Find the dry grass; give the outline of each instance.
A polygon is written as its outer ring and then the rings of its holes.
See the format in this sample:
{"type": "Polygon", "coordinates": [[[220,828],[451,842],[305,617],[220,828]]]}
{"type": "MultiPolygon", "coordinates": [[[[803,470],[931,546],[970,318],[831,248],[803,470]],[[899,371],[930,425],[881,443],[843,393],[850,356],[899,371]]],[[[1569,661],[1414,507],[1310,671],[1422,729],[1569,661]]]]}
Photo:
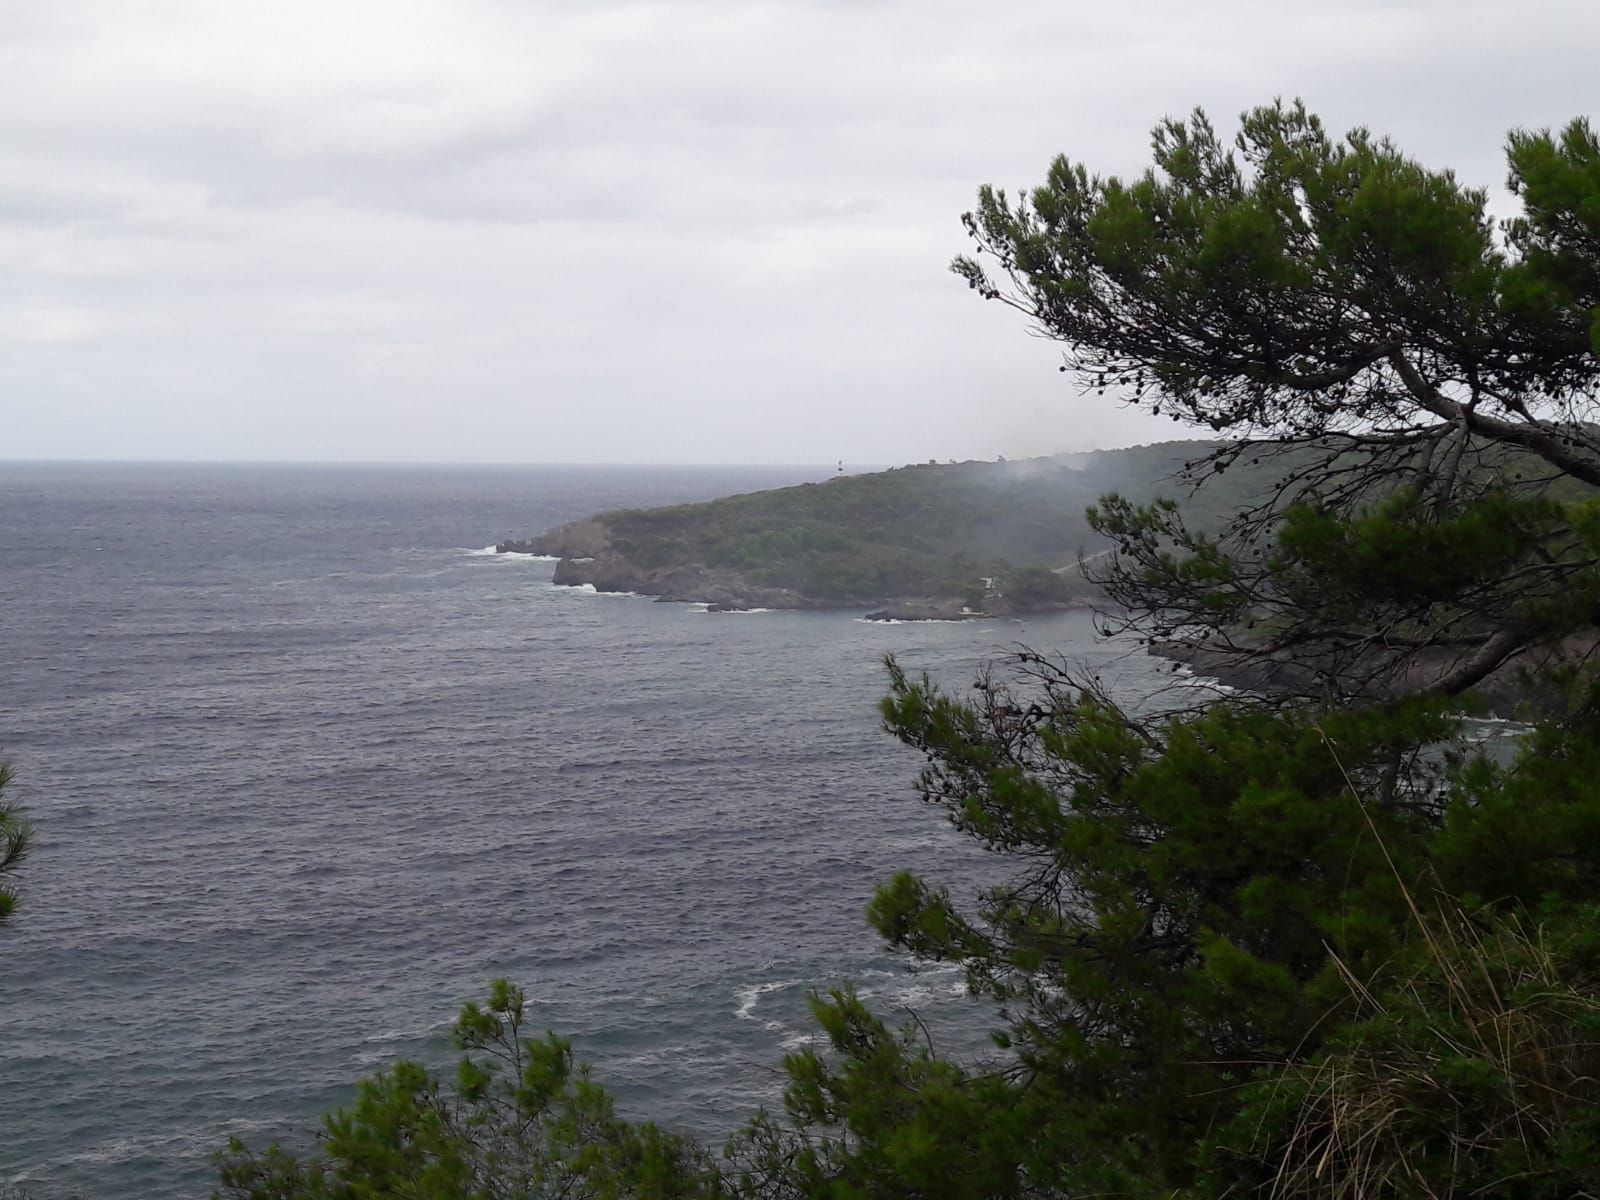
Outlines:
{"type": "Polygon", "coordinates": [[[1559,1143],[1575,1118],[1598,1111],[1600,1095],[1600,989],[1565,977],[1561,962],[1540,933],[1511,918],[1482,928],[1457,909],[1447,907],[1423,923],[1427,952],[1423,964],[1409,977],[1381,992],[1344,972],[1365,1019],[1356,1032],[1309,1064],[1292,1065],[1279,1074],[1277,1086],[1304,1097],[1286,1139],[1279,1142],[1271,1195],[1276,1198],[1456,1197],[1485,1195],[1486,1170],[1513,1194],[1541,1194],[1536,1178],[1559,1153],[1559,1143]],[[1527,1175],[1518,1181],[1513,1164],[1522,1164],[1527,1175]]]}
{"type": "MultiPolygon", "coordinates": [[[[1436,912],[1426,914],[1390,859],[1423,951],[1400,977],[1363,982],[1336,954],[1333,958],[1356,1004],[1358,1023],[1310,1062],[1288,1064],[1275,1074],[1270,1100],[1299,1099],[1288,1123],[1258,1128],[1257,1154],[1272,1168],[1267,1194],[1275,1200],[1375,1200],[1382,1197],[1446,1200],[1493,1197],[1595,1199],[1600,1195],[1600,979],[1591,954],[1575,953],[1569,924],[1558,946],[1516,914],[1476,920],[1441,892],[1436,912]]],[[[1383,840],[1358,789],[1346,774],[1348,791],[1367,817],[1371,836],[1383,840]]]]}

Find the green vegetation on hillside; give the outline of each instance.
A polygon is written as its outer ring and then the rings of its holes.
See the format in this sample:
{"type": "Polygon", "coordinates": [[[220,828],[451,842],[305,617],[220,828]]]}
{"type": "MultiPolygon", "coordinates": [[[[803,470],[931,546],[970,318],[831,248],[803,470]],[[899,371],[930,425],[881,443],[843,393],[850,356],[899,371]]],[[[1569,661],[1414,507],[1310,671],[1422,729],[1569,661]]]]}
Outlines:
{"type": "MultiPolygon", "coordinates": [[[[782,589],[815,604],[860,604],[892,599],[963,600],[973,611],[1000,604],[1012,610],[1039,610],[1102,594],[1101,583],[1110,583],[1112,598],[1148,610],[1149,588],[1178,561],[1168,551],[1211,553],[1244,530],[1257,533],[1288,512],[1287,496],[1300,502],[1295,520],[1309,532],[1320,483],[1359,480],[1366,498],[1397,497],[1427,465],[1425,448],[1400,446],[1377,472],[1366,449],[1341,437],[1322,437],[1297,445],[1258,446],[1246,441],[1176,441],[1132,448],[1007,462],[928,463],[684,505],[603,513],[590,520],[606,529],[610,550],[636,571],[706,570],[731,573],[753,588],[782,589]],[[1132,578],[1106,552],[1120,546],[1132,578]]],[[[1564,475],[1551,479],[1538,458],[1521,447],[1472,436],[1453,461],[1456,487],[1476,493],[1515,495],[1526,512],[1594,495],[1593,486],[1564,475]]],[[[1201,581],[1191,575],[1165,578],[1158,634],[1216,622],[1218,612],[1234,618],[1226,631],[1253,651],[1268,647],[1277,622],[1259,610],[1262,600],[1245,573],[1201,581]]]]}
{"type": "MultiPolygon", "coordinates": [[[[1003,463],[976,462],[916,465],[695,504],[602,514],[615,549],[643,568],[691,565],[729,569],[760,586],[789,588],[815,600],[844,603],[897,597],[969,595],[981,577],[989,577],[1040,604],[1071,595],[1071,583],[1050,581],[1024,568],[1062,568],[1108,545],[1087,520],[1086,509],[1108,490],[1145,498],[1183,486],[1172,477],[1212,448],[1208,443],[1174,442],[1140,448],[1003,463]]],[[[1239,494],[1206,495],[1198,523],[1214,523],[1239,494]]]]}

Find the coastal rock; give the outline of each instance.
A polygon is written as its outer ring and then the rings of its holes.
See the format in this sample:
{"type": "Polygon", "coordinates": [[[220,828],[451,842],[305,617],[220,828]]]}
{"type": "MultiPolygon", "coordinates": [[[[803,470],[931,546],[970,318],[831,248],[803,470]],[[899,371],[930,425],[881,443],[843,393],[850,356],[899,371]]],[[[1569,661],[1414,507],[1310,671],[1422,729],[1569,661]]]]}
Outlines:
{"type": "Polygon", "coordinates": [[[602,522],[591,519],[556,527],[537,537],[525,540],[510,540],[496,544],[496,553],[523,553],[574,559],[596,559],[606,554],[610,547],[610,533],[602,522]]]}
{"type": "Polygon", "coordinates": [[[654,567],[641,566],[613,548],[598,522],[584,522],[581,527],[567,526],[526,542],[505,544],[503,548],[533,547],[529,552],[559,556],[551,581],[560,586],[591,586],[600,592],[640,594],[668,602],[706,603],[712,611],[746,611],[752,609],[807,609],[825,606],[794,590],[756,585],[732,570],[691,564],[654,567]]]}

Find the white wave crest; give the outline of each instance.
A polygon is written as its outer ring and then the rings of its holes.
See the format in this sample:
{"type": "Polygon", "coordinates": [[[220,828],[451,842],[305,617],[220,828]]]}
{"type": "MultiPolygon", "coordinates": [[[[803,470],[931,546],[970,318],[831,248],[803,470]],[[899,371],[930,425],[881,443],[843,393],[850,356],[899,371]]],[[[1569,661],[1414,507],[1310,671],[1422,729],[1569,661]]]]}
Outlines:
{"type": "Polygon", "coordinates": [[[487,557],[508,560],[517,560],[543,562],[555,562],[560,561],[558,556],[533,554],[513,551],[499,551],[494,545],[482,548],[464,548],[459,552],[463,555],[469,557],[487,557]]]}
{"type": "Polygon", "coordinates": [[[858,617],[853,619],[855,622],[878,626],[887,625],[920,625],[943,624],[975,624],[979,623],[977,619],[956,618],[920,618],[911,620],[896,618],[878,618],[858,617]]]}
{"type": "MultiPolygon", "coordinates": [[[[736,1018],[744,1020],[755,1020],[755,1010],[762,995],[800,985],[803,981],[791,979],[744,986],[736,990],[735,995],[738,1002],[734,1012],[736,1018]]],[[[781,1028],[781,1024],[776,1022],[768,1022],[769,1028],[781,1028]]]]}
{"type": "Polygon", "coordinates": [[[655,599],[647,594],[633,591],[611,590],[600,590],[594,584],[585,582],[577,584],[558,584],[552,582],[552,586],[567,591],[590,595],[599,595],[609,597],[637,599],[655,599]]]}
{"type": "Polygon", "coordinates": [[[857,993],[864,999],[876,999],[890,1007],[914,1009],[932,1004],[940,997],[963,997],[969,994],[964,969],[956,964],[921,965],[908,975],[898,972],[866,973],[884,981],[860,988],[857,993]]]}

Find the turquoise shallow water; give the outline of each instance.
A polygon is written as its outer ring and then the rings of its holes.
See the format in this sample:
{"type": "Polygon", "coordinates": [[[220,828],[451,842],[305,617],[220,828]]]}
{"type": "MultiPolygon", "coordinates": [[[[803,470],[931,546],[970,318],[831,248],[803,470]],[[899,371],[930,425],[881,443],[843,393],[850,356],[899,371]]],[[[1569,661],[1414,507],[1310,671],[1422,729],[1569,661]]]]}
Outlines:
{"type": "Polygon", "coordinates": [[[22,882],[27,906],[0,940],[0,1174],[42,1196],[203,1196],[211,1186],[210,1154],[230,1136],[305,1142],[319,1112],[348,1097],[351,1081],[402,1054],[446,1061],[442,1032],[458,1004],[496,974],[514,977],[539,1001],[538,1020],[572,1036],[630,1112],[719,1137],[778,1091],[777,1059],[807,1035],[806,989],[852,978],[884,1009],[910,1006],[975,1041],[974,1008],[950,971],[916,971],[879,947],[860,919],[874,883],[907,866],[967,888],[996,868],[913,798],[916,759],[878,729],[885,651],[959,686],[996,650],[1019,639],[1089,657],[1129,689],[1153,683],[1160,665],[1095,643],[1086,617],[961,624],[872,625],[844,613],[721,614],[551,586],[551,563],[473,553],[473,548],[608,507],[669,502],[822,477],[825,469],[154,467],[0,464],[0,606],[6,674],[0,741],[42,837],[22,882]]]}

